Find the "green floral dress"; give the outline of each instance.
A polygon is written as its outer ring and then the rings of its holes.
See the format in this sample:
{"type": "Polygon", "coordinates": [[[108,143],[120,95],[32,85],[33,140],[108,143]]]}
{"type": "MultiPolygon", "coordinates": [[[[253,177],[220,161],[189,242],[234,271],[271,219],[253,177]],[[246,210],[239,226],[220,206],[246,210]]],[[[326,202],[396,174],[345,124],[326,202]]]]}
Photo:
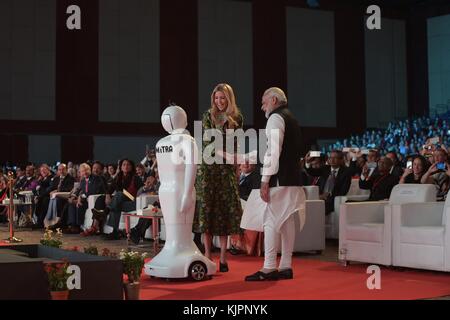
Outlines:
{"type": "MultiPolygon", "coordinates": [[[[242,214],[242,209],[239,194],[235,166],[230,164],[206,164],[202,159],[202,163],[198,166],[196,182],[195,185],[197,198],[195,214],[193,224],[193,231],[199,233],[207,232],[215,236],[238,234],[241,232],[240,225],[242,214]]],[[[221,130],[225,137],[225,128],[216,128],[211,118],[210,112],[208,111],[203,114],[202,125],[204,130],[214,128],[221,130]]],[[[235,129],[242,128],[243,124],[243,119],[241,113],[236,120],[238,125],[235,129]]],[[[203,151],[210,142],[204,141],[202,147],[203,151]]]]}

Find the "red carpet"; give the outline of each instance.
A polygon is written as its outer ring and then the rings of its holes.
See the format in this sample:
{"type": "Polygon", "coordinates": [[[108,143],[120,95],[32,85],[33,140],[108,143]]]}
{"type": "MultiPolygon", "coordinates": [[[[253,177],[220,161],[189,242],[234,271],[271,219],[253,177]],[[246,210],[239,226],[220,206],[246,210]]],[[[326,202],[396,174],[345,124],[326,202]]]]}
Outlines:
{"type": "Polygon", "coordinates": [[[416,299],[436,297],[450,295],[450,274],[437,272],[414,270],[407,270],[401,271],[384,268],[381,269],[381,290],[369,290],[366,286],[367,279],[370,275],[366,273],[367,265],[352,265],[344,267],[336,263],[294,257],[294,279],[272,282],[243,282],[245,276],[258,270],[262,265],[263,259],[258,257],[232,256],[229,261],[230,273],[218,273],[210,280],[195,283],[185,280],[168,281],[160,279],[152,279],[144,274],[141,280],[141,299],[149,299],[176,300],[180,299],[191,300],[201,300],[206,299],[223,300],[227,299],[234,300],[292,300],[325,299],[351,300],[370,299],[416,299]]]}

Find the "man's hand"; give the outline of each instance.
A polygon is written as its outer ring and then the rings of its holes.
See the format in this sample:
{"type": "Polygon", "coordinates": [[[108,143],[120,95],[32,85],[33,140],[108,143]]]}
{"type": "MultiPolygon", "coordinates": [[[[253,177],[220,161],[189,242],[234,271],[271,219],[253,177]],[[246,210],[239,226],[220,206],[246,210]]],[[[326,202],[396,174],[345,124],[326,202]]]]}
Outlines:
{"type": "Polygon", "coordinates": [[[368,164],[365,164],[362,169],[362,175],[363,175],[367,178],[368,178],[369,170],[368,166],[366,165],[368,164]]]}
{"type": "Polygon", "coordinates": [[[270,194],[269,183],[267,182],[261,182],[260,195],[262,199],[264,202],[269,203],[270,199],[270,194]]]}

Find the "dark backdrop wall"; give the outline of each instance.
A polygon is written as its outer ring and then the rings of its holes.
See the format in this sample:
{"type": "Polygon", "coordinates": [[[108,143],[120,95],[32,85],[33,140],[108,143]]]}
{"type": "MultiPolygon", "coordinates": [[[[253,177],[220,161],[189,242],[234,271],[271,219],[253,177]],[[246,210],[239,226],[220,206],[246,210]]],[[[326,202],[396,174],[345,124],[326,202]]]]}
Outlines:
{"type": "Polygon", "coordinates": [[[247,127],[263,128],[265,120],[260,108],[261,95],[269,86],[279,86],[287,92],[290,107],[300,120],[305,141],[305,150],[318,140],[339,138],[360,132],[369,126],[384,127],[390,120],[428,113],[427,43],[427,18],[443,14],[443,10],[432,8],[420,11],[382,8],[382,30],[369,31],[365,27],[365,6],[343,1],[321,0],[319,8],[310,8],[305,1],[155,0],[0,0],[0,138],[2,142],[0,160],[45,162],[94,159],[112,161],[125,156],[140,160],[147,144],[151,148],[164,132],[159,123],[160,112],[171,102],[176,102],[188,111],[191,133],[193,124],[209,106],[211,89],[219,82],[229,82],[233,87],[247,127]],[[67,7],[73,3],[81,8],[81,30],[66,29],[67,7]]]}

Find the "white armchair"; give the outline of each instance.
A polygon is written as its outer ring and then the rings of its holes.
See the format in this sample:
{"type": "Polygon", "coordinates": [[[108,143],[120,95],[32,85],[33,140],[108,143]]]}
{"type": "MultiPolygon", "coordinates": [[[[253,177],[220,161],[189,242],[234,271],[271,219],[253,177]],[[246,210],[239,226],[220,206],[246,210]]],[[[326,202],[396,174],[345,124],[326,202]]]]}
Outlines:
{"type": "Polygon", "coordinates": [[[450,271],[450,198],[447,198],[446,202],[440,202],[410,203],[406,204],[394,205],[392,209],[393,219],[393,265],[397,266],[442,271],[450,271]]]}
{"type": "Polygon", "coordinates": [[[355,261],[388,265],[392,265],[392,211],[393,205],[398,204],[424,202],[436,200],[436,189],[431,185],[400,184],[395,186],[391,193],[389,201],[368,202],[356,203],[346,203],[341,205],[340,210],[339,249],[339,259],[344,262],[351,261],[355,261]]]}
{"type": "Polygon", "coordinates": [[[88,207],[85,213],[84,224],[81,226],[83,230],[87,230],[88,229],[92,226],[93,218],[92,219],[93,215],[92,210],[94,208],[96,200],[101,196],[103,195],[101,194],[97,194],[95,195],[90,195],[87,200],[88,200],[88,207]]]}
{"type": "Polygon", "coordinates": [[[354,201],[364,201],[368,199],[370,195],[370,190],[360,189],[359,186],[359,179],[352,179],[350,188],[346,196],[336,196],[334,200],[334,211],[327,215],[325,223],[326,237],[328,239],[339,239],[339,224],[340,208],[341,204],[345,203],[349,200],[354,201]]]}
{"type": "MultiPolygon", "coordinates": [[[[320,252],[325,249],[325,204],[324,200],[311,200],[307,197],[311,193],[306,193],[307,198],[305,205],[305,223],[302,230],[296,230],[296,235],[294,245],[294,252],[311,251],[315,251],[320,252]]],[[[296,221],[296,228],[300,225],[297,220],[301,218],[298,213],[295,217],[296,221]]]]}
{"type": "Polygon", "coordinates": [[[317,186],[303,186],[303,187],[305,194],[307,200],[319,200],[319,187],[317,186]]]}

